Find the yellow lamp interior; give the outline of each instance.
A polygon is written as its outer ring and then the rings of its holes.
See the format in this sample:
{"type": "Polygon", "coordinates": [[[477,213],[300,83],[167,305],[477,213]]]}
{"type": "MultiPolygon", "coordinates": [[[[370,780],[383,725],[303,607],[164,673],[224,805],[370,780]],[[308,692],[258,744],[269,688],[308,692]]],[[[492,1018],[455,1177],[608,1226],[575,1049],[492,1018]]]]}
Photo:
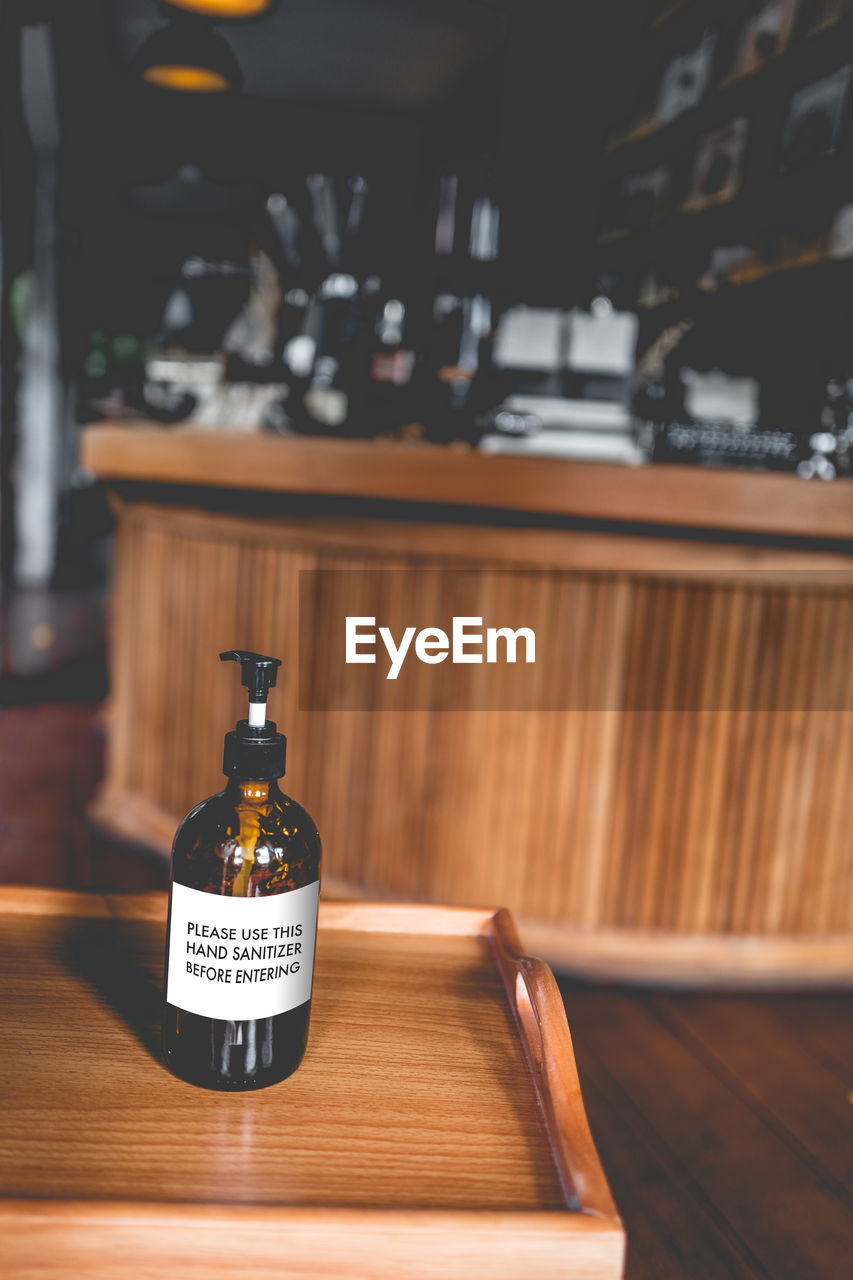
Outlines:
{"type": "Polygon", "coordinates": [[[270,8],[270,0],[168,0],[174,6],[189,11],[210,16],[223,18],[255,16],[261,14],[270,8]]]}
{"type": "Polygon", "coordinates": [[[151,85],[187,92],[220,92],[228,90],[230,86],[225,76],[214,70],[203,67],[187,65],[156,64],[147,68],[142,74],[142,78],[151,85]]]}

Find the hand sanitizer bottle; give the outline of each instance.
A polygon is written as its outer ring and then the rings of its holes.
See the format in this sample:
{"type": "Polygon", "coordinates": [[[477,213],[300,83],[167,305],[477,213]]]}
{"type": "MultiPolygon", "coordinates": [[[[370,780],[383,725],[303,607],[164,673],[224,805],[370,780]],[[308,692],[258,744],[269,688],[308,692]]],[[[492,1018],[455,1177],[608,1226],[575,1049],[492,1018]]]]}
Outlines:
{"type": "Polygon", "coordinates": [[[285,1079],[299,1067],[307,1044],[318,908],[321,847],[317,829],[306,811],[280,791],[276,781],[285,773],[286,739],[266,717],[267,693],[275,685],[280,659],[235,649],[220,654],[221,660],[241,663],[242,683],[249,689],[249,716],[225,737],[223,771],[229,780],[224,790],[200,803],[184,818],[174,838],[167,933],[163,1042],[165,1061],[173,1073],[198,1086],[227,1091],[258,1089],[285,1079]]]}

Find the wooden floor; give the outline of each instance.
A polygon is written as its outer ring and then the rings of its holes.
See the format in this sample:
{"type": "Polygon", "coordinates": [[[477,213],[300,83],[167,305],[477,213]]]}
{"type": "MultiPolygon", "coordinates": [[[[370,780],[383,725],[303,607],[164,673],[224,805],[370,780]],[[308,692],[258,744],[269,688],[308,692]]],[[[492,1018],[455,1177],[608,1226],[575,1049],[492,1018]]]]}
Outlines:
{"type": "Polygon", "coordinates": [[[46,702],[0,707],[0,883],[33,884],[71,888],[140,890],[166,888],[169,873],[162,859],[142,850],[127,849],[103,838],[88,825],[85,810],[100,777],[102,762],[102,718],[97,706],[72,702],[46,702]]]}
{"type": "Polygon", "coordinates": [[[630,992],[562,983],[590,1125],[629,1235],[627,1278],[634,1280],[839,1280],[853,1272],[853,998],[848,995],[725,996],[630,992]]]}
{"type": "MultiPolygon", "coordinates": [[[[853,1269],[853,996],[841,994],[738,997],[597,988],[565,980],[562,984],[590,1124],[629,1234],[627,1280],[844,1280],[853,1269]]],[[[162,861],[93,837],[83,813],[99,774],[101,729],[97,708],[86,703],[50,702],[0,709],[0,881],[119,890],[164,887],[167,873],[162,861]]]]}

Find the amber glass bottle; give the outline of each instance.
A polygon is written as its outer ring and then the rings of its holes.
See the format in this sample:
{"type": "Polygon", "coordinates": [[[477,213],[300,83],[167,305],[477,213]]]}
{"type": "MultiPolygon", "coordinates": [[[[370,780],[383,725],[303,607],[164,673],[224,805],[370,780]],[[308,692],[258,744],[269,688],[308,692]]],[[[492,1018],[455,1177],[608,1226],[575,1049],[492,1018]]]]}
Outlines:
{"type": "Polygon", "coordinates": [[[174,839],[167,939],[163,1042],[165,1061],[173,1072],[191,1083],[219,1090],[257,1089],[281,1081],[298,1068],[306,1048],[311,1000],[321,849],[316,827],[304,809],[280,791],[276,779],[284,774],[285,741],[265,715],[266,692],[275,681],[278,660],[240,650],[220,655],[240,662],[250,693],[250,717],[226,736],[224,770],[229,780],[224,790],[197,805],[182,822],[174,839]]]}

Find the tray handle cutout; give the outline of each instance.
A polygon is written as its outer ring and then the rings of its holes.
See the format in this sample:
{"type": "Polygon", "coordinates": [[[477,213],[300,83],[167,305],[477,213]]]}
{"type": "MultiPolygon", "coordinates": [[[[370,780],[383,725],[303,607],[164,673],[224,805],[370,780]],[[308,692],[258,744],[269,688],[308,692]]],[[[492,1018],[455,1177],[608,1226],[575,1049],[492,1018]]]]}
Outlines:
{"type": "Polygon", "coordinates": [[[541,1023],[532,992],[522,962],[516,974],[515,989],[515,1003],[518,1017],[532,1063],[540,1074],[544,1069],[544,1043],[541,1023]]]}

